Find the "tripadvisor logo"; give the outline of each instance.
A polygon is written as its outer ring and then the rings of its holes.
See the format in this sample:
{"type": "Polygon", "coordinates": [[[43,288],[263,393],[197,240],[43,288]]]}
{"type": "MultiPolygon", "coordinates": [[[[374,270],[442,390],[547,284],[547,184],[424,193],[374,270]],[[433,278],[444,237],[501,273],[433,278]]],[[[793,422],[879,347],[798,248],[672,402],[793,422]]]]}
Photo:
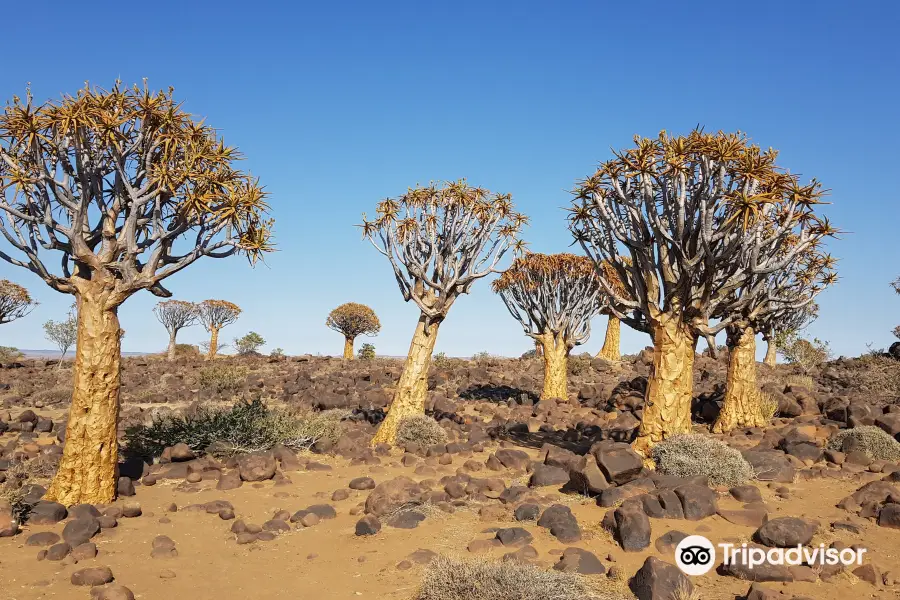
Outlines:
{"type": "MultiPolygon", "coordinates": [[[[725,565],[734,564],[744,565],[749,569],[765,564],[794,566],[801,565],[827,565],[832,566],[840,564],[844,566],[861,565],[867,549],[844,548],[840,550],[836,548],[826,548],[823,543],[816,547],[805,547],[801,545],[788,548],[770,548],[750,547],[745,543],[738,546],[732,543],[719,543],[718,547],[725,565]]],[[[704,536],[694,535],[684,538],[675,548],[675,558],[677,566],[687,575],[696,576],[705,574],[714,567],[717,551],[713,543],[704,536]]]]}

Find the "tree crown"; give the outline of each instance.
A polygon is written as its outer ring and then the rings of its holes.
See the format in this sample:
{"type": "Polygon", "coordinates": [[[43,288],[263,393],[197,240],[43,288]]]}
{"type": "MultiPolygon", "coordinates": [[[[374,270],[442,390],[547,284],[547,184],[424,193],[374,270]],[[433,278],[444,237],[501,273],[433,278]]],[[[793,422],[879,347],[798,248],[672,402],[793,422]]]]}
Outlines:
{"type": "Polygon", "coordinates": [[[166,300],[158,303],[153,310],[157,318],[165,327],[171,333],[175,333],[182,328],[196,324],[199,318],[199,307],[194,303],[186,301],[176,300],[166,300]]]}
{"type": "Polygon", "coordinates": [[[735,299],[734,291],[752,274],[766,275],[787,267],[820,238],[838,233],[829,222],[813,213],[825,192],[816,180],[806,184],[776,165],[777,152],[772,149],[763,151],[738,132],[709,134],[696,130],[685,136],[671,136],[664,131],[655,139],[635,137],[636,147],[619,152],[576,188],[569,228],[596,264],[606,259],[635,297],[630,299],[614,293],[613,313],[634,328],[644,330],[663,313],[676,312],[695,330],[709,337],[729,324],[709,325],[711,314],[725,302],[735,299]],[[620,308],[636,311],[633,318],[620,308]]]}
{"type": "Polygon", "coordinates": [[[493,290],[499,294],[510,312],[522,325],[527,335],[534,337],[547,333],[559,335],[572,347],[587,341],[590,331],[590,320],[600,309],[602,300],[600,278],[591,260],[586,257],[569,254],[548,255],[536,253],[528,253],[515,259],[510,267],[492,283],[493,290]]]}
{"type": "Polygon", "coordinates": [[[75,293],[86,280],[101,279],[114,284],[113,302],[119,302],[141,288],[160,296],[170,296],[159,282],[203,256],[222,257],[242,251],[253,261],[271,249],[271,220],[266,218],[265,192],[256,179],[234,168],[241,155],[218,138],[214,129],[185,112],[169,91],[151,92],[146,86],[122,87],[118,81],[110,91],[88,86],[59,100],[35,106],[29,91],[24,100],[15,96],[0,117],[0,211],[7,216],[0,224],[0,232],[21,258],[0,251],[0,258],[35,272],[58,292],[75,293]],[[61,272],[53,272],[40,257],[42,251],[62,251],[61,272]],[[177,241],[191,237],[184,253],[174,250],[177,241]],[[91,272],[101,272],[105,277],[91,277],[91,272]]]}
{"type": "Polygon", "coordinates": [[[458,295],[468,292],[474,281],[496,271],[497,264],[510,248],[521,251],[525,244],[517,239],[521,229],[527,222],[527,217],[515,212],[510,195],[493,193],[483,188],[469,186],[464,180],[437,186],[417,187],[396,199],[386,199],[377,205],[377,219],[370,221],[363,214],[362,235],[390,260],[397,281],[405,300],[415,302],[427,321],[441,321],[458,295]]]}
{"type": "Polygon", "coordinates": [[[32,299],[28,291],[23,287],[7,280],[0,280],[0,324],[5,324],[25,316],[39,304],[32,299]]]}
{"type": "Polygon", "coordinates": [[[256,353],[258,349],[266,343],[265,339],[260,334],[251,331],[246,335],[240,338],[236,338],[233,344],[240,355],[246,355],[256,353]]]}
{"type": "Polygon", "coordinates": [[[199,319],[207,331],[214,329],[219,329],[235,322],[239,317],[242,311],[240,307],[233,303],[223,300],[217,300],[209,299],[203,301],[197,305],[199,319]]]}
{"type": "Polygon", "coordinates": [[[374,336],[380,331],[381,325],[379,320],[373,309],[363,304],[350,302],[340,305],[330,312],[326,320],[326,326],[350,338],[354,338],[360,335],[374,336]]]}

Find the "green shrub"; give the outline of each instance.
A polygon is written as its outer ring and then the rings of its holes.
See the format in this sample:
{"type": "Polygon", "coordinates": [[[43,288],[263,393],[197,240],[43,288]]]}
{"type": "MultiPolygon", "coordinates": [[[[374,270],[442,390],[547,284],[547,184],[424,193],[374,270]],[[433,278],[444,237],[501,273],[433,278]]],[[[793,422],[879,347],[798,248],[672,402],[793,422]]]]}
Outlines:
{"type": "Polygon", "coordinates": [[[364,360],[371,360],[375,359],[376,355],[375,346],[370,343],[364,343],[358,351],[357,355],[359,359],[364,360]]]}
{"type": "Polygon", "coordinates": [[[12,362],[17,361],[24,358],[24,354],[18,350],[18,348],[6,346],[0,346],[0,362],[12,362]]]}
{"type": "Polygon", "coordinates": [[[699,434],[682,434],[674,436],[655,445],[652,450],[652,457],[656,463],[657,470],[662,473],[680,477],[707,476],[711,486],[724,485],[732,486],[742,484],[753,477],[752,467],[743,457],[739,451],[716,439],[699,434]]]}
{"type": "Polygon", "coordinates": [[[284,350],[279,347],[274,349],[270,352],[270,357],[273,358],[281,358],[285,356],[284,350]]]}
{"type": "Polygon", "coordinates": [[[255,332],[250,331],[248,334],[241,338],[235,338],[234,342],[234,346],[238,353],[238,354],[243,356],[256,354],[259,348],[266,344],[266,342],[262,336],[255,332]]]}
{"type": "Polygon", "coordinates": [[[530,564],[512,561],[494,562],[483,559],[462,560],[438,555],[426,568],[422,582],[413,600],[622,600],[633,597],[623,591],[601,591],[599,582],[592,582],[579,574],[544,570],[530,564]]]}
{"type": "Polygon", "coordinates": [[[478,363],[489,363],[493,361],[493,357],[486,351],[476,352],[472,357],[472,361],[478,363]]]}
{"type": "Polygon", "coordinates": [[[795,364],[807,369],[815,368],[830,359],[831,354],[829,346],[827,342],[815,338],[811,341],[793,334],[784,337],[778,345],[778,351],[785,359],[790,364],[795,364]]]}
{"type": "Polygon", "coordinates": [[[446,431],[432,418],[425,415],[415,415],[402,418],[398,425],[396,437],[396,442],[398,446],[402,447],[412,443],[416,443],[423,447],[446,443],[447,437],[446,431]]]}
{"type": "Polygon", "coordinates": [[[592,356],[588,353],[584,353],[577,355],[571,355],[568,360],[568,373],[571,375],[581,375],[590,372],[592,361],[592,356]]]}
{"type": "Polygon", "coordinates": [[[249,370],[245,366],[222,365],[217,365],[201,369],[199,375],[199,383],[202,388],[209,390],[214,390],[220,393],[226,391],[233,391],[239,389],[245,381],[249,370]]]}
{"type": "Polygon", "coordinates": [[[831,436],[828,442],[828,448],[845,452],[861,451],[874,460],[883,460],[892,462],[900,460],[900,443],[887,433],[877,426],[861,426],[840,431],[831,436]]]}
{"type": "Polygon", "coordinates": [[[286,410],[271,410],[258,398],[250,402],[240,402],[229,408],[200,407],[186,414],[167,415],[154,419],[150,425],[140,425],[128,428],[125,434],[125,445],[130,454],[146,457],[159,456],[165,448],[180,443],[186,443],[194,452],[226,456],[269,449],[279,443],[295,449],[307,449],[320,440],[338,441],[341,431],[340,421],[348,415],[348,411],[297,412],[286,410]]]}

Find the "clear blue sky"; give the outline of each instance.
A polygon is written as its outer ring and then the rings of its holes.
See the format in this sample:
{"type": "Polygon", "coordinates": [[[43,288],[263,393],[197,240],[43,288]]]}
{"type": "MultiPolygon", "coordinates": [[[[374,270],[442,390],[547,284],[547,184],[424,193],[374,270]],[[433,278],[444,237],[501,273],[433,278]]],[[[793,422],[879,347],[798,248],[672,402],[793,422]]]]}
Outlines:
{"type": "MultiPolygon", "coordinates": [[[[289,353],[340,353],[342,339],[323,325],[330,308],[349,300],[370,304],[382,318],[383,332],[374,341],[379,353],[405,355],[417,316],[415,306],[403,302],[388,263],[352,227],[382,198],[397,195],[418,182],[461,178],[495,191],[512,193],[518,208],[533,219],[525,235],[535,252],[565,252],[571,242],[561,209],[570,202],[566,190],[610,156],[610,147],[627,147],[635,133],[651,136],[663,129],[683,133],[700,123],[708,130],[745,130],[759,145],[781,149],[780,164],[807,177],[817,176],[833,192],[827,213],[837,226],[852,233],[829,246],[840,261],[841,283],[821,296],[821,317],[810,332],[829,341],[837,354],[853,355],[891,343],[890,329],[900,323],[900,298],[887,285],[899,272],[897,166],[900,162],[900,54],[895,34],[900,10],[895,2],[483,2],[233,2],[13,2],[4,7],[6,58],[0,71],[0,97],[21,94],[29,81],[38,100],[77,90],[86,80],[107,87],[118,77],[128,84],[147,77],[154,88],[173,86],[189,111],[203,116],[246,155],[245,167],[261,178],[270,193],[280,251],[254,270],[242,259],[203,259],[167,283],[177,299],[229,299],[246,310],[240,320],[222,332],[226,340],[253,330],[289,353]]],[[[481,350],[515,356],[531,346],[484,279],[453,307],[440,335],[436,350],[463,357],[481,350]]],[[[63,316],[71,299],[52,291],[32,273],[1,263],[0,276],[27,286],[43,305],[26,318],[0,328],[0,344],[45,349],[41,323],[63,316]]],[[[167,336],[150,311],[158,299],[143,291],[120,308],[125,351],[160,350],[167,336]]],[[[622,348],[631,353],[650,343],[647,335],[626,331],[622,348]]],[[[586,350],[596,352],[602,344],[604,318],[598,318],[586,350]]],[[[197,342],[207,335],[198,327],[183,331],[183,342],[197,342]]]]}

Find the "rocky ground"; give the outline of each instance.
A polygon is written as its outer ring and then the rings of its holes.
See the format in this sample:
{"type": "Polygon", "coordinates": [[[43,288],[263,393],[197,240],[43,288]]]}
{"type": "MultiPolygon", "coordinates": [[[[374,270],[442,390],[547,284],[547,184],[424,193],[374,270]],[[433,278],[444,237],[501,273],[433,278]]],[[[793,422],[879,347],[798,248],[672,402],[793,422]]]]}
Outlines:
{"type": "MultiPolygon", "coordinates": [[[[672,599],[823,599],[900,598],[900,465],[858,451],[826,449],[826,441],[841,429],[871,424],[900,439],[900,364],[885,358],[841,359],[805,374],[792,367],[760,368],[761,387],[779,404],[779,415],[768,428],[738,431],[721,438],[754,466],[755,478],[744,486],[710,486],[704,478],[682,479],[647,471],[627,445],[640,418],[650,359],[647,352],[616,363],[578,358],[571,361],[570,398],[538,402],[542,364],[533,360],[441,360],[431,370],[428,410],[449,434],[447,444],[369,449],[369,443],[403,365],[395,360],[345,361],[320,357],[221,359],[214,365],[187,358],[172,364],[148,356],[123,361],[122,430],[171,412],[259,397],[271,405],[354,411],[341,425],[342,436],[299,453],[283,448],[220,460],[177,445],[152,462],[131,458],[120,466],[119,499],[110,506],[63,507],[39,500],[62,449],[71,370],[38,360],[5,365],[0,372],[0,485],[21,478],[17,501],[31,510],[26,519],[15,519],[9,504],[0,503],[0,596],[11,599],[90,598],[414,598],[425,568],[437,554],[532,563],[548,569],[580,573],[601,584],[609,598],[672,599]],[[689,581],[674,566],[674,548],[683,536],[693,535],[766,547],[797,545],[867,548],[863,567],[721,567],[689,581]]],[[[725,376],[725,360],[697,356],[694,413],[697,432],[706,432],[717,412],[725,376]]]]}

